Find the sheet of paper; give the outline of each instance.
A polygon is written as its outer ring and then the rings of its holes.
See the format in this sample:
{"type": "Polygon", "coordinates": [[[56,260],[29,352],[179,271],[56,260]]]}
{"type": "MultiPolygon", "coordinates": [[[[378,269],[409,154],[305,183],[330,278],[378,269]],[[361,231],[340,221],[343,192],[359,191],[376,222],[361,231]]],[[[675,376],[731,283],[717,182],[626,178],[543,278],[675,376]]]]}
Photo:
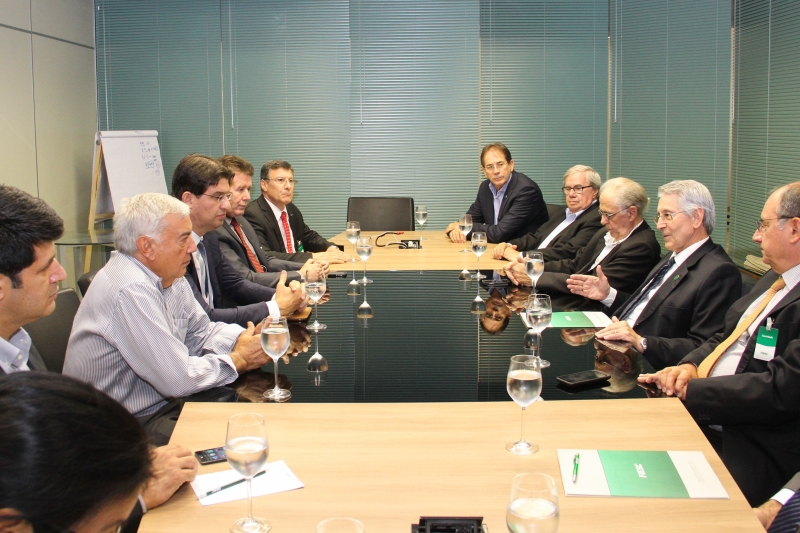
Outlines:
{"type": "Polygon", "coordinates": [[[611,495],[602,464],[597,450],[581,449],[558,449],[557,452],[564,491],[567,496],[607,496],[611,495]],[[574,455],[580,453],[578,474],[576,482],[572,481],[574,455]]]}
{"type": "Polygon", "coordinates": [[[728,499],[729,496],[702,452],[696,451],[668,451],[668,452],[691,498],[718,499],[728,499]]]}
{"type": "MultiPolygon", "coordinates": [[[[233,469],[209,474],[198,475],[191,485],[200,502],[203,506],[246,499],[247,495],[246,484],[242,483],[233,487],[221,491],[206,497],[199,497],[209,491],[243,478],[233,469]]],[[[266,464],[266,473],[252,480],[252,496],[254,497],[303,488],[303,483],[296,477],[283,460],[266,464]]]]}

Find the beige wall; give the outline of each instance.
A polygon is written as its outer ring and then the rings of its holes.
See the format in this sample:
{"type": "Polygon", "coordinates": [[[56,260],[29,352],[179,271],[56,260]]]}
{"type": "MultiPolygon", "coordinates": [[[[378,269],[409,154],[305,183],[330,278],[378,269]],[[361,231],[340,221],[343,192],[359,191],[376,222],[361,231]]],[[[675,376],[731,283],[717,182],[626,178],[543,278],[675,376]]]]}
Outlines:
{"type": "Polygon", "coordinates": [[[64,218],[67,230],[86,229],[88,213],[94,134],[97,128],[94,37],[94,9],[92,0],[0,0],[0,88],[0,158],[11,163],[0,178],[1,182],[19,187],[46,200],[64,218]]]}

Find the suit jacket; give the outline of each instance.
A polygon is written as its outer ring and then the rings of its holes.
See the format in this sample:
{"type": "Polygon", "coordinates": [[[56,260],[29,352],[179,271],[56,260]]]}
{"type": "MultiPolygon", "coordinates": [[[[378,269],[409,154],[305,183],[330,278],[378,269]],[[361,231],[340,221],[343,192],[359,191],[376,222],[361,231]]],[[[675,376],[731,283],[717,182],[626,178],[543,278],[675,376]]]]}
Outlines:
{"type": "Polygon", "coordinates": [[[278,223],[270,206],[262,194],[247,206],[244,216],[251,224],[263,249],[279,259],[304,263],[312,257],[312,252],[323,252],[336,244],[328,241],[312,230],[305,224],[301,212],[293,203],[289,203],[286,207],[289,225],[294,237],[296,251],[302,242],[303,252],[288,253],[278,223]]]}
{"type": "MultiPolygon", "coordinates": [[[[643,355],[656,370],[677,364],[684,355],[698,346],[722,329],[725,314],[741,294],[741,274],[724,249],[709,239],[681,264],[670,278],[666,279],[645,306],[638,318],[634,330],[646,339],[647,347],[643,355]]],[[[645,280],[632,295],[619,291],[610,309],[611,313],[619,317],[627,312],[641,291],[645,290],[658,271],[673,254],[669,252],[650,272],[645,280]]]]}
{"type": "Polygon", "coordinates": [[[287,281],[294,280],[302,281],[298,270],[304,265],[300,263],[278,259],[261,249],[257,235],[248,221],[243,217],[236,217],[245,236],[252,246],[257,259],[267,270],[261,273],[256,272],[249,258],[244,244],[240,240],[232,226],[226,221],[216,231],[222,253],[234,269],[244,278],[258,284],[274,288],[277,284],[281,270],[287,271],[287,281]]]}
{"type": "Polygon", "coordinates": [[[602,227],[599,211],[599,203],[596,202],[588,208],[573,222],[554,237],[546,248],[540,250],[539,245],[554,229],[566,219],[566,207],[550,218],[533,233],[528,233],[522,237],[509,241],[509,244],[516,245],[518,251],[536,250],[542,252],[545,261],[550,261],[574,258],[580,249],[587,245],[591,239],[602,227]]]}
{"type": "Polygon", "coordinates": [[[269,311],[265,302],[272,299],[275,290],[254,283],[243,278],[224,257],[220,249],[217,233],[208,231],[203,239],[208,260],[209,278],[213,293],[213,308],[208,305],[202,295],[199,279],[193,260],[189,264],[185,276],[189,283],[196,299],[213,322],[236,323],[246,328],[248,322],[258,323],[268,316],[269,311]]]}
{"type": "Polygon", "coordinates": [[[548,218],[547,208],[538,185],[525,175],[514,171],[509,179],[508,186],[501,204],[497,225],[494,224],[494,197],[489,186],[491,182],[487,179],[481,183],[476,200],[466,212],[472,216],[473,223],[472,232],[485,232],[489,243],[507,242],[513,239],[521,237],[528,233],[534,233],[548,218]]]}
{"type": "MultiPolygon", "coordinates": [[[[656,240],[655,235],[646,222],[642,222],[623,242],[613,248],[607,256],[600,262],[603,272],[609,280],[609,284],[620,291],[633,292],[645,278],[650,270],[660,260],[660,246],[656,240]]],[[[605,247],[604,237],[608,230],[602,229],[596,233],[585,247],[580,250],[574,258],[544,262],[545,271],[538,280],[537,291],[570,293],[565,281],[573,274],[593,274],[592,264],[605,247]]]]}
{"type": "MultiPolygon", "coordinates": [[[[800,283],[783,298],[758,326],[764,326],[767,318],[773,318],[773,330],[779,331],[774,359],[769,362],[753,358],[757,335],[751,337],[733,375],[691,380],[687,386],[685,406],[699,424],[722,425],[723,461],[751,505],[760,505],[781,488],[784,482],[800,470],[800,363],[800,283]]],[[[768,271],[749,293],[740,299],[730,308],[724,319],[724,328],[686,356],[684,361],[699,365],[715,347],[732,333],[747,307],[767,290],[778,276],[774,271],[768,271]]]]}
{"type": "MultiPolygon", "coordinates": [[[[31,343],[27,365],[31,371],[47,371],[46,365],[35,347],[31,343]]],[[[1,367],[0,370],[0,375],[5,375],[5,373],[1,367]]]]}

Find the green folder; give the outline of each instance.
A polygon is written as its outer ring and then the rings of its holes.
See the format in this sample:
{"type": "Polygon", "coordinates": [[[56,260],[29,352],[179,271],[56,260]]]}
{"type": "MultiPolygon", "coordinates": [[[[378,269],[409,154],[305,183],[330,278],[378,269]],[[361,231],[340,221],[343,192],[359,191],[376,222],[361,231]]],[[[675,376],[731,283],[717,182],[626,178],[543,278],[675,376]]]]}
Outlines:
{"type": "Polygon", "coordinates": [[[597,311],[590,314],[595,318],[594,322],[590,317],[590,315],[584,312],[576,311],[578,312],[553,312],[550,327],[555,328],[588,328],[603,327],[612,321],[605,316],[597,311]]]}
{"type": "Polygon", "coordinates": [[[610,492],[612,496],[679,498],[690,498],[689,494],[672,460],[666,451],[632,451],[598,450],[610,492]]]}

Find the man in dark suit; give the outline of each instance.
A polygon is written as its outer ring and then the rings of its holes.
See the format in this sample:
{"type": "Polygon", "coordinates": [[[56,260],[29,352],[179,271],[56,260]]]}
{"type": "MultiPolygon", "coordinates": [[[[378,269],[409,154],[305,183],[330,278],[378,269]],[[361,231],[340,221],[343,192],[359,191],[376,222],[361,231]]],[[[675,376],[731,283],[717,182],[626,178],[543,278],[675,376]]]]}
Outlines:
{"type": "Polygon", "coordinates": [[[220,157],[218,161],[233,171],[231,182],[231,195],[225,221],[216,231],[222,253],[234,269],[246,279],[268,287],[276,287],[281,270],[287,271],[287,280],[303,281],[306,271],[312,271],[312,278],[316,277],[315,272],[321,271],[327,273],[329,265],[324,261],[317,259],[310,259],[304,263],[281,260],[262,250],[255,232],[250,224],[243,216],[245,210],[250,201],[250,191],[252,187],[253,166],[241,157],[230,155],[220,157]]]}
{"type": "MultiPolygon", "coordinates": [[[[487,178],[480,186],[476,200],[466,213],[472,216],[472,232],[485,232],[489,243],[498,243],[521,237],[530,232],[535,232],[548,218],[547,208],[538,185],[525,175],[514,170],[514,162],[508,149],[503,143],[495,143],[484,146],[480,159],[482,169],[487,178]]],[[[468,238],[458,228],[458,222],[453,222],[444,231],[454,243],[463,243],[468,238]]]]}
{"type": "Polygon", "coordinates": [[[652,383],[668,395],[676,395],[683,400],[688,411],[702,427],[751,505],[758,505],[772,496],[786,480],[800,470],[800,338],[800,190],[799,181],[772,192],[764,207],[753,240],[760,245],[765,263],[771,267],[750,292],[736,302],[725,316],[724,327],[700,346],[686,355],[679,365],[666,368],[655,374],[640,376],[640,381],[652,383]]]}
{"type": "MultiPolygon", "coordinates": [[[[758,518],[765,530],[772,531],[770,528],[783,507],[788,505],[792,500],[796,500],[798,491],[800,493],[800,471],[791,478],[781,489],[766,502],[754,510],[758,518]]],[[[794,526],[788,530],[795,533],[800,525],[800,517],[796,515],[798,511],[794,511],[792,521],[788,525],[794,526]]],[[[776,527],[783,527],[779,519],[776,527]]],[[[794,501],[791,505],[797,505],[799,501],[794,501]]]]}
{"type": "Polygon", "coordinates": [[[714,227],[715,207],[711,194],[705,185],[693,180],[679,180],[660,186],[657,226],[664,236],[665,247],[671,251],[652,269],[643,283],[632,294],[619,291],[609,283],[600,266],[594,276],[574,275],[566,283],[573,293],[602,302],[610,313],[616,314],[614,323],[595,335],[601,339],[629,342],[658,370],[677,363],[684,355],[698,346],[722,328],[725,313],[741,295],[741,276],[738,269],[722,247],[712,242],[709,236],[714,227]]]}
{"type": "MultiPolygon", "coordinates": [[[[624,177],[609,180],[601,187],[599,212],[605,229],[597,232],[588,243],[574,258],[545,262],[544,271],[536,285],[537,291],[563,293],[570,293],[566,282],[572,274],[592,274],[599,265],[611,284],[626,292],[633,292],[645,278],[647,274],[660,258],[660,248],[653,231],[642,218],[648,206],[649,200],[643,187],[637,183],[624,177]]],[[[525,265],[516,261],[504,270],[515,284],[532,285],[531,281],[525,272],[525,265]]]]}
{"type": "Polygon", "coordinates": [[[261,247],[279,259],[305,263],[310,259],[320,259],[330,264],[343,263],[349,260],[349,256],[343,252],[333,243],[328,241],[307,226],[299,209],[292,202],[295,183],[292,165],[288,161],[272,160],[262,166],[260,184],[262,195],[254,202],[247,206],[244,216],[250,223],[258,237],[261,247]]]}
{"type": "Polygon", "coordinates": [[[565,174],[563,191],[565,192],[567,207],[551,217],[533,233],[528,233],[520,238],[498,244],[492,251],[492,258],[523,262],[521,251],[541,251],[544,261],[550,261],[574,258],[578,251],[585,246],[594,235],[602,227],[599,214],[597,200],[602,182],[599,174],[590,167],[583,165],[572,166],[565,174]]]}
{"type": "Polygon", "coordinates": [[[276,290],[245,280],[230,264],[221,252],[217,235],[215,231],[224,221],[230,198],[230,182],[232,172],[214,159],[200,154],[192,154],[181,159],[173,174],[172,195],[189,206],[193,232],[192,236],[198,248],[187,268],[185,276],[193,290],[195,297],[213,322],[235,323],[247,328],[248,321],[256,324],[268,316],[278,317],[290,315],[304,304],[304,298],[296,280],[292,286],[286,287],[286,273],[282,272],[276,290]]]}

